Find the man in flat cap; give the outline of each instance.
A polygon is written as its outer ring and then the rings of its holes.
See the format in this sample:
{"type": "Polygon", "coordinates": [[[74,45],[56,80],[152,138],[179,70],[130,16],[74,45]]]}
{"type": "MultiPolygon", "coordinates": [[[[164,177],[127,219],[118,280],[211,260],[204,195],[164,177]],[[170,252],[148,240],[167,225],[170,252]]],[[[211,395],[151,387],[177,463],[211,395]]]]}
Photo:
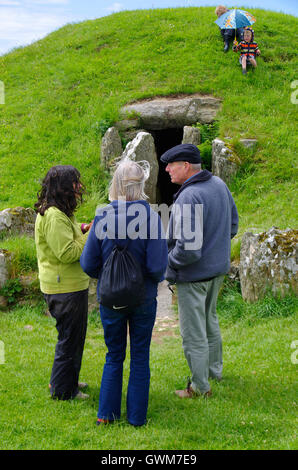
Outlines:
{"type": "Polygon", "coordinates": [[[184,351],[192,376],[185,390],[176,390],[176,394],[181,398],[192,398],[200,394],[207,396],[211,395],[209,377],[220,381],[222,377],[222,340],[216,310],[217,297],[225,274],[229,271],[230,263],[231,239],[236,235],[238,228],[238,212],[233,198],[225,183],[206,169],[202,170],[200,153],[197,147],[191,144],[181,144],[170,149],[161,156],[161,161],[165,163],[172,183],[182,185],[174,196],[174,202],[168,230],[168,264],[166,279],[177,286],[180,327],[184,351]]]}

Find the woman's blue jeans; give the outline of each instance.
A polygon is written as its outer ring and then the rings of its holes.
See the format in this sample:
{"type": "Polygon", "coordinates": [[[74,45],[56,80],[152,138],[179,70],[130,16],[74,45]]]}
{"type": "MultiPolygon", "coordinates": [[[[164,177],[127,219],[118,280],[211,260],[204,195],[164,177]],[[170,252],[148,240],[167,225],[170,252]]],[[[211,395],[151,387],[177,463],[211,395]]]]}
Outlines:
{"type": "Polygon", "coordinates": [[[128,309],[124,309],[120,311],[108,308],[101,305],[100,308],[101,319],[104,330],[104,336],[106,345],[108,349],[102,377],[99,400],[98,418],[112,420],[119,419],[121,414],[121,402],[123,375],[123,364],[126,355],[127,337],[127,328],[129,325],[130,347],[130,373],[127,394],[127,418],[130,424],[138,426],[146,423],[146,419],[149,395],[150,375],[149,359],[150,355],[150,346],[153,328],[155,320],[157,303],[155,299],[154,300],[140,306],[128,309]]]}

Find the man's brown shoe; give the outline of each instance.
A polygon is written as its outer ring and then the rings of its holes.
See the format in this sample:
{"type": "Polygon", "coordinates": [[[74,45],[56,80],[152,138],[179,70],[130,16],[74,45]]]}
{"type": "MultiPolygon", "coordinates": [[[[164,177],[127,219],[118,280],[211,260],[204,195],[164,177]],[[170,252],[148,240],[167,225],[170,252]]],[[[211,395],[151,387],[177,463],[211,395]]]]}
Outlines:
{"type": "MultiPolygon", "coordinates": [[[[194,398],[198,396],[200,396],[200,394],[194,391],[191,386],[183,390],[176,390],[175,393],[181,398],[194,398]]],[[[202,394],[203,397],[206,398],[210,397],[212,394],[211,388],[210,390],[202,394]]]]}
{"type": "MultiPolygon", "coordinates": [[[[191,386],[191,382],[189,378],[188,377],[188,381],[187,388],[183,390],[176,390],[175,393],[181,398],[195,398],[195,397],[200,395],[201,394],[197,392],[193,390],[193,389],[191,386]]],[[[212,394],[211,388],[210,390],[202,394],[205,397],[203,398],[207,398],[211,396],[212,394]]]]}
{"type": "Polygon", "coordinates": [[[193,390],[191,386],[191,381],[189,376],[188,379],[187,388],[183,390],[176,390],[175,393],[181,398],[193,398],[196,396],[196,392],[193,390]]]}
{"type": "Polygon", "coordinates": [[[177,395],[181,398],[193,398],[197,395],[195,391],[193,390],[191,386],[190,386],[183,390],[177,390],[175,391],[176,395],[177,395]]]}

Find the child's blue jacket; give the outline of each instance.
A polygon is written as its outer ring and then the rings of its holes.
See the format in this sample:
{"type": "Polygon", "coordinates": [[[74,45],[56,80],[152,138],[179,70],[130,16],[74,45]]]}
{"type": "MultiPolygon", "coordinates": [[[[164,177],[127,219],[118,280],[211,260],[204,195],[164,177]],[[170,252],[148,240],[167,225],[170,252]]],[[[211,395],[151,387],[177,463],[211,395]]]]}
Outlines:
{"type": "Polygon", "coordinates": [[[100,303],[98,292],[102,270],[104,264],[116,243],[122,246],[128,244],[128,249],[135,257],[139,262],[142,268],[145,281],[146,295],[145,302],[149,301],[157,296],[157,287],[159,282],[163,280],[167,265],[168,253],[166,240],[159,215],[151,209],[150,205],[145,201],[139,200],[137,201],[114,201],[110,204],[97,210],[93,225],[91,229],[80,259],[80,263],[83,271],[91,277],[98,279],[97,290],[98,299],[100,303]]]}

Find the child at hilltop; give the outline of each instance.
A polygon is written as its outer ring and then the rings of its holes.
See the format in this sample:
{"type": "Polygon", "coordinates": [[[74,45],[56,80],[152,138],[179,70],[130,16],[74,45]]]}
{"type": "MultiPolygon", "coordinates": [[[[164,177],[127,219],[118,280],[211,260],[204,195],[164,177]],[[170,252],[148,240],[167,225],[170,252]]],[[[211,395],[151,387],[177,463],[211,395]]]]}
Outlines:
{"type": "Polygon", "coordinates": [[[237,41],[234,41],[233,46],[233,51],[236,52],[240,51],[240,55],[239,62],[242,67],[242,73],[245,74],[247,73],[247,65],[250,64],[254,67],[257,67],[256,58],[257,55],[260,55],[260,51],[256,42],[254,42],[254,32],[252,28],[246,27],[243,34],[243,39],[238,45],[237,41]]]}
{"type": "MultiPolygon", "coordinates": [[[[224,42],[224,52],[228,52],[230,44],[233,40],[233,38],[237,37],[238,41],[239,40],[243,39],[243,30],[244,28],[240,27],[242,28],[232,29],[228,29],[220,28],[220,32],[224,42]]],[[[229,11],[226,6],[222,5],[218,5],[215,10],[215,13],[218,19],[221,15],[222,15],[229,11]]]]}

